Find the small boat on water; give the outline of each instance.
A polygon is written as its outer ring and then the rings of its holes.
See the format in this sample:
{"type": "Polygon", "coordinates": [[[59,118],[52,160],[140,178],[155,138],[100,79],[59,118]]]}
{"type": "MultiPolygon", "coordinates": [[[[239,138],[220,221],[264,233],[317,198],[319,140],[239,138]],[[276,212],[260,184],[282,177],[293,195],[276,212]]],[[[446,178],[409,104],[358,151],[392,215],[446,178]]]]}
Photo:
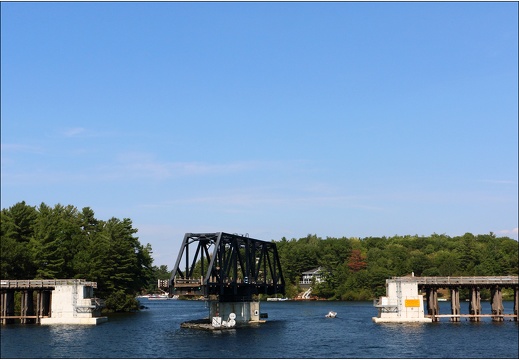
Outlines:
{"type": "Polygon", "coordinates": [[[176,300],[180,297],[177,295],[172,296],[174,297],[169,297],[167,294],[159,295],[153,294],[155,295],[151,295],[147,296],[148,300],[176,300]]]}
{"type": "Polygon", "coordinates": [[[337,313],[333,311],[331,311],[324,317],[331,318],[335,318],[337,315],[337,313]]]}
{"type": "Polygon", "coordinates": [[[153,294],[149,296],[149,299],[164,299],[168,298],[168,295],[166,294],[153,294]]]}
{"type": "Polygon", "coordinates": [[[286,301],[289,299],[287,298],[267,298],[267,301],[286,301]]]}
{"type": "Polygon", "coordinates": [[[149,294],[139,295],[135,297],[138,299],[158,300],[177,300],[179,299],[179,295],[174,295],[170,297],[169,294],[165,293],[166,294],[149,294]]]}

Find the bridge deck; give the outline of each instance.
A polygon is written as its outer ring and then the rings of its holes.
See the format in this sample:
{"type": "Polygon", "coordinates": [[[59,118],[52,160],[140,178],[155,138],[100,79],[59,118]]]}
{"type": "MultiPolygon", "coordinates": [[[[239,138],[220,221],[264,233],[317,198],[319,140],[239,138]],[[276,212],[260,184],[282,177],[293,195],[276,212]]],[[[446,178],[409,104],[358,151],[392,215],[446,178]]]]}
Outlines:
{"type": "Polygon", "coordinates": [[[410,276],[408,277],[393,277],[392,280],[407,281],[411,281],[416,282],[420,285],[434,285],[453,286],[457,285],[464,286],[474,286],[472,285],[487,286],[496,285],[515,286],[519,286],[519,276],[478,276],[468,277],[464,276],[456,277],[416,277],[410,276]]]}
{"type": "Polygon", "coordinates": [[[505,318],[503,317],[517,318],[517,315],[513,314],[502,314],[498,315],[492,314],[475,315],[471,314],[460,314],[456,315],[452,314],[438,314],[434,315],[425,315],[425,317],[434,318],[487,318],[505,318]]]}
{"type": "Polygon", "coordinates": [[[81,285],[90,286],[97,289],[97,283],[84,280],[85,279],[53,279],[51,280],[0,280],[0,289],[30,289],[49,288],[53,288],[59,285],[75,285],[73,284],[81,285]]]}

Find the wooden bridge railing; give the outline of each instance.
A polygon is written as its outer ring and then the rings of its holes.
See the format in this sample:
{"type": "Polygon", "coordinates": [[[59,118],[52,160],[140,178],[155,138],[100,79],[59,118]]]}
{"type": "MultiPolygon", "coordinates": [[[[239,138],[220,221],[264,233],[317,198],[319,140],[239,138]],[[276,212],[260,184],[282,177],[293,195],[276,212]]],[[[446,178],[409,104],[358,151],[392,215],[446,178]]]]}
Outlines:
{"type": "Polygon", "coordinates": [[[0,280],[0,289],[12,289],[47,288],[54,287],[60,285],[75,285],[73,284],[81,285],[90,286],[97,289],[97,283],[84,280],[85,279],[53,279],[51,280],[0,280]]]}
{"type": "Polygon", "coordinates": [[[469,277],[465,276],[455,277],[417,277],[409,276],[407,277],[393,277],[392,279],[403,281],[411,281],[416,282],[420,285],[494,285],[519,285],[519,276],[475,276],[469,277]]]}

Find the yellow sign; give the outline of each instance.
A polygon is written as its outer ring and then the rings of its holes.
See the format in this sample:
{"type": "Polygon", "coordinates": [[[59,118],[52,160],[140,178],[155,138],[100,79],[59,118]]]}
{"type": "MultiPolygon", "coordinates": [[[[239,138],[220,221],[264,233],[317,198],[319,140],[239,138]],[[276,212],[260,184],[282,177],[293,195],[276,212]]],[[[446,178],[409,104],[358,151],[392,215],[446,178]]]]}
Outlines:
{"type": "Polygon", "coordinates": [[[420,300],[418,299],[406,299],[405,302],[405,307],[419,307],[420,305],[420,300]]]}

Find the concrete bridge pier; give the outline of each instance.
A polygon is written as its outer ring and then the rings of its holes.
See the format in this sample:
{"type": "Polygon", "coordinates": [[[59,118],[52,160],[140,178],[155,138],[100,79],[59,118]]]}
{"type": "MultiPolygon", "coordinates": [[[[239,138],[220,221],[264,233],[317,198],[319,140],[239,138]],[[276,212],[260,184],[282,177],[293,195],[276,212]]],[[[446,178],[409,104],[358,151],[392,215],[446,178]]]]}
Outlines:
{"type": "Polygon", "coordinates": [[[497,285],[496,285],[491,288],[491,303],[492,315],[496,315],[492,317],[493,322],[494,321],[504,321],[503,315],[504,311],[504,307],[502,301],[502,295],[501,288],[497,285]]]}
{"type": "Polygon", "coordinates": [[[439,321],[439,318],[435,315],[439,315],[439,307],[438,302],[437,289],[433,287],[427,287],[426,292],[426,296],[428,315],[432,316],[431,317],[433,322],[439,321]]]}
{"type": "Polygon", "coordinates": [[[25,317],[30,316],[34,316],[34,303],[33,290],[24,290],[22,291],[21,292],[21,323],[24,324],[31,324],[35,322],[35,319],[27,318],[25,317]]]}
{"type": "Polygon", "coordinates": [[[231,313],[235,313],[235,320],[236,324],[240,325],[244,325],[253,322],[260,322],[260,309],[259,302],[255,301],[246,301],[224,302],[214,301],[210,303],[210,320],[214,317],[220,317],[223,321],[227,321],[231,313]]]}
{"type": "Polygon", "coordinates": [[[82,279],[63,279],[39,280],[0,280],[0,323],[9,324],[19,320],[21,324],[39,324],[43,325],[52,324],[97,324],[106,320],[106,317],[99,317],[100,310],[103,305],[101,301],[93,297],[93,289],[98,285],[94,282],[88,282],[82,279]],[[15,297],[20,306],[20,310],[15,315],[15,297]]]}
{"type": "Polygon", "coordinates": [[[1,324],[10,324],[14,323],[14,318],[12,319],[4,318],[10,316],[14,316],[14,302],[15,297],[14,294],[14,290],[5,290],[0,293],[0,313],[2,317],[1,324]]]}
{"type": "Polygon", "coordinates": [[[479,322],[481,317],[477,317],[482,314],[481,313],[481,299],[480,288],[478,287],[472,287],[470,290],[470,296],[469,311],[470,315],[476,315],[476,316],[470,317],[470,321],[475,322],[479,322]]]}
{"type": "Polygon", "coordinates": [[[460,307],[459,292],[459,288],[456,287],[451,289],[451,314],[454,315],[459,315],[457,316],[451,317],[451,321],[454,322],[459,322],[460,320],[460,316],[459,318],[460,312],[460,307]]]}

